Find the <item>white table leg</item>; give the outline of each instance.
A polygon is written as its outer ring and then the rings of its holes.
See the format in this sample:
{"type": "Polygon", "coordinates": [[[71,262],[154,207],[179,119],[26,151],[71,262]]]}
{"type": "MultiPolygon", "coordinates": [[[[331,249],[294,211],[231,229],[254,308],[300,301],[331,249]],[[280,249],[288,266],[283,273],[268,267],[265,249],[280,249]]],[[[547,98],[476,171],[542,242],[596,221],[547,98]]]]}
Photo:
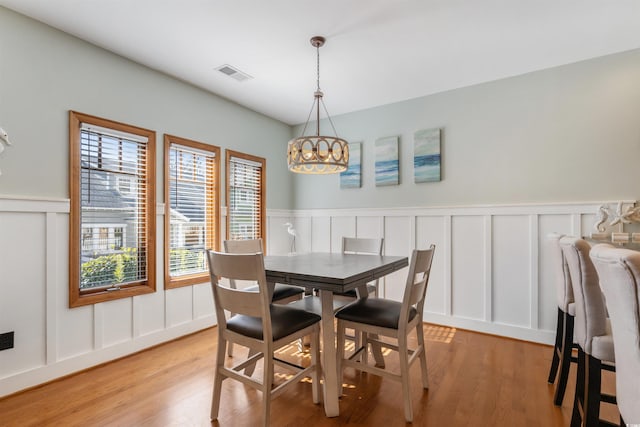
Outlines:
{"type": "Polygon", "coordinates": [[[336,352],[333,304],[333,292],[326,290],[320,290],[320,295],[322,310],[322,354],[321,354],[324,378],[324,384],[323,393],[324,397],[325,413],[327,417],[337,417],[339,414],[338,389],[338,381],[342,379],[338,377],[337,373],[336,352]]]}

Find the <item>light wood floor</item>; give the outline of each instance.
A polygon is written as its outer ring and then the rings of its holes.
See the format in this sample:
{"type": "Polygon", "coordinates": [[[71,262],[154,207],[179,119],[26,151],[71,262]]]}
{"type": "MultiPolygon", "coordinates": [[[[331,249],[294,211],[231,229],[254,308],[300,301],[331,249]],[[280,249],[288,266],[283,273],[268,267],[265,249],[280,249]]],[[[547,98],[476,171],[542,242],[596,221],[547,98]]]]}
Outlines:
{"type": "MultiPolygon", "coordinates": [[[[213,328],[19,394],[0,399],[0,426],[208,426],[217,331],[213,328]]],[[[422,392],[418,363],[412,366],[412,396],[414,407],[414,426],[568,426],[570,419],[574,382],[570,381],[563,406],[559,408],[552,405],[554,387],[546,383],[552,351],[551,347],[443,327],[426,325],[427,354],[429,366],[430,390],[422,392]]],[[[271,426],[405,426],[400,383],[347,369],[344,374],[345,393],[340,402],[340,417],[330,419],[325,417],[322,405],[314,405],[311,400],[311,385],[304,381],[273,401],[271,416],[271,426]]],[[[218,426],[253,426],[259,423],[259,392],[228,379],[224,385],[218,426]]],[[[614,376],[608,376],[603,379],[605,391],[614,392],[614,376]]],[[[616,407],[602,409],[606,418],[617,421],[616,407]]],[[[292,346],[289,352],[295,357],[305,358],[292,346]]],[[[397,367],[397,358],[390,356],[388,366],[397,367]]],[[[236,354],[240,355],[243,349],[236,347],[236,354]]],[[[576,374],[573,366],[570,378],[576,374]]]]}

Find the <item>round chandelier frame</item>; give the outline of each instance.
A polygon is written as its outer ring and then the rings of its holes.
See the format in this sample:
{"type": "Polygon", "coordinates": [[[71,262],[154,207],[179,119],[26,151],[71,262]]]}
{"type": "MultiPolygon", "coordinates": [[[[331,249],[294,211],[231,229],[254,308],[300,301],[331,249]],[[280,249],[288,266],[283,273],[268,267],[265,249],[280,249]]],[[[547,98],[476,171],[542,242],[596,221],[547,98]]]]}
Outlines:
{"type": "Polygon", "coordinates": [[[342,172],[347,169],[349,158],[349,149],[347,141],[338,137],[330,117],[323,102],[323,94],[320,89],[319,78],[319,48],[325,44],[325,37],[315,36],[310,41],[317,51],[317,89],[314,95],[314,100],[302,133],[304,135],[314,108],[316,112],[316,135],[296,137],[288,141],[288,167],[291,172],[310,174],[329,174],[342,172]],[[336,136],[320,136],[320,107],[321,103],[336,136]]]}

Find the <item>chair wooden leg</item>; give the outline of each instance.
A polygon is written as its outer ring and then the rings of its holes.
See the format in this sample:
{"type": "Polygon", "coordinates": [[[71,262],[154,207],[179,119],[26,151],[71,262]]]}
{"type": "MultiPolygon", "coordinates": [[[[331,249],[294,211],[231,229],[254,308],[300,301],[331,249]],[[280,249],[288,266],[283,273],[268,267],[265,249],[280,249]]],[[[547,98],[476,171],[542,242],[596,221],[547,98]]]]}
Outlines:
{"type": "Polygon", "coordinates": [[[574,317],[567,313],[563,313],[563,322],[564,326],[562,344],[560,351],[560,368],[558,381],[554,396],[554,404],[558,406],[562,406],[563,399],[565,394],[570,368],[572,355],[573,343],[574,317]]]}
{"type": "Polygon", "coordinates": [[[211,420],[216,420],[218,417],[219,409],[220,405],[221,389],[223,378],[221,373],[221,369],[224,365],[225,360],[226,342],[219,333],[218,340],[218,344],[214,377],[214,384],[212,397],[211,414],[211,420]]]}
{"type": "Polygon", "coordinates": [[[422,322],[418,322],[416,326],[416,332],[418,341],[418,345],[421,352],[419,356],[421,369],[423,389],[429,389],[428,379],[428,375],[426,353],[426,348],[423,329],[422,322]]]}
{"type": "Polygon", "coordinates": [[[368,363],[369,347],[369,335],[367,332],[363,332],[362,335],[362,345],[364,348],[361,359],[363,364],[367,365],[368,363]]]}
{"type": "Polygon", "coordinates": [[[601,387],[601,361],[587,354],[586,358],[585,375],[586,373],[585,382],[584,415],[585,422],[583,424],[587,427],[598,427],[600,423],[599,413],[600,415],[601,387]]]}
{"type": "Polygon", "coordinates": [[[578,359],[576,379],[576,385],[573,408],[570,426],[573,427],[580,427],[582,423],[582,417],[584,405],[585,387],[585,379],[586,355],[580,347],[578,350],[578,359]]]}
{"type": "Polygon", "coordinates": [[[409,365],[408,360],[408,351],[407,336],[402,336],[398,338],[398,340],[400,367],[401,379],[403,392],[404,404],[405,418],[407,422],[412,422],[413,418],[412,407],[412,402],[410,390],[409,365]]]}
{"type": "Polygon", "coordinates": [[[548,378],[548,383],[550,384],[554,383],[557,373],[559,365],[560,359],[559,353],[561,352],[563,340],[564,322],[564,318],[565,318],[563,310],[558,306],[557,313],[557,325],[556,330],[555,343],[553,351],[553,356],[548,378]]]}
{"type": "Polygon", "coordinates": [[[272,349],[267,349],[272,351],[265,352],[264,358],[263,387],[263,403],[262,407],[263,417],[263,426],[268,427],[270,423],[270,418],[271,394],[273,382],[274,372],[273,353],[272,349]]]}

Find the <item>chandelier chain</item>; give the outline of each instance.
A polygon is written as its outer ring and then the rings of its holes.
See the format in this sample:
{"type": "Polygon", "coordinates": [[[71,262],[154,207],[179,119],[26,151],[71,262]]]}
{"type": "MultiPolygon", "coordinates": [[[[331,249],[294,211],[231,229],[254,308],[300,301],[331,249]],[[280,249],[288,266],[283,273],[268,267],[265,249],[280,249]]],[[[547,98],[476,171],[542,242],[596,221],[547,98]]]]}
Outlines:
{"type": "Polygon", "coordinates": [[[320,89],[320,60],[319,49],[320,45],[316,46],[317,58],[317,90],[319,93],[320,89]]]}

